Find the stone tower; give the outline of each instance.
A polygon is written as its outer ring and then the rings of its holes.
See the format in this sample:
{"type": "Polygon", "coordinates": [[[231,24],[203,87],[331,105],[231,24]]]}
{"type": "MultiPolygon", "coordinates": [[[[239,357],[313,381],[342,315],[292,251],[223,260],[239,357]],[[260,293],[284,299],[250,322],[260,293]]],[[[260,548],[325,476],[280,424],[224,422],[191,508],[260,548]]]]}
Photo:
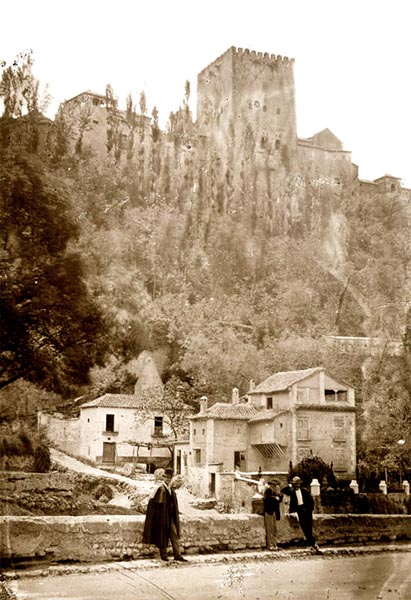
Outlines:
{"type": "Polygon", "coordinates": [[[243,202],[248,205],[252,198],[262,209],[270,200],[286,193],[288,178],[297,171],[297,142],[293,59],[232,47],[198,74],[197,122],[198,130],[203,140],[203,154],[217,162],[220,175],[230,182],[233,200],[236,204],[243,202]]]}

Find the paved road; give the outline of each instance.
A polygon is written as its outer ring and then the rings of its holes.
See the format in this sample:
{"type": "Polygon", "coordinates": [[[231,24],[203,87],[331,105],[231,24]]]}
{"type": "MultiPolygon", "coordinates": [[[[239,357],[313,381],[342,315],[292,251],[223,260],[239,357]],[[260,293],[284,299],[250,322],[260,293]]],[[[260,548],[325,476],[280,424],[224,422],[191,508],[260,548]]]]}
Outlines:
{"type": "Polygon", "coordinates": [[[327,556],[320,557],[303,555],[299,558],[266,559],[238,562],[210,562],[207,558],[197,557],[189,558],[190,563],[181,565],[173,562],[157,566],[156,562],[144,567],[144,561],[111,565],[109,572],[101,571],[83,574],[79,573],[33,578],[25,577],[8,583],[18,600],[116,600],[219,600],[359,600],[411,600],[411,552],[385,552],[351,557],[327,556]]]}

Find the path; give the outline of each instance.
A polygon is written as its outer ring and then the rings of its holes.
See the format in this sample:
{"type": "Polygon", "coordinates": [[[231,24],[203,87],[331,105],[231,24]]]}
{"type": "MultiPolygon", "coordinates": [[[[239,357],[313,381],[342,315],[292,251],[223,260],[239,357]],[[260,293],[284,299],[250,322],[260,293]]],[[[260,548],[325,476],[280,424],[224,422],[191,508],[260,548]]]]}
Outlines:
{"type": "MultiPolygon", "coordinates": [[[[63,466],[72,471],[115,480],[123,482],[138,489],[142,493],[150,495],[157,484],[154,480],[154,476],[146,474],[141,475],[141,479],[135,479],[122,475],[105,471],[96,467],[91,466],[65,454],[59,450],[52,448],[50,450],[52,461],[63,466]]],[[[177,491],[180,513],[186,516],[192,516],[208,514],[219,514],[213,509],[204,510],[195,508],[191,505],[197,498],[188,491],[185,487],[181,487],[177,491]]],[[[127,498],[125,494],[120,494],[110,503],[127,507],[127,498]]]]}

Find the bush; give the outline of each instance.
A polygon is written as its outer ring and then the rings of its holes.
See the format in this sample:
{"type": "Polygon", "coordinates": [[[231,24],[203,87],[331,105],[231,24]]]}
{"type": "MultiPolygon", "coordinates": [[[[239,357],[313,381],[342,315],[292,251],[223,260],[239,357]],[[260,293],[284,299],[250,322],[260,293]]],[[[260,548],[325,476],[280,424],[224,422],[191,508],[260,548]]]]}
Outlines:
{"type": "Polygon", "coordinates": [[[366,493],[355,494],[350,490],[338,490],[336,491],[324,491],[321,495],[321,503],[325,513],[340,514],[345,514],[349,513],[356,514],[404,514],[409,510],[405,500],[401,501],[379,493],[364,494],[366,493]]]}
{"type": "Polygon", "coordinates": [[[295,476],[299,476],[301,479],[304,486],[309,486],[313,478],[319,479],[318,480],[321,485],[325,480],[328,486],[335,488],[336,486],[336,479],[333,472],[333,467],[324,462],[319,456],[304,457],[294,468],[290,462],[289,477],[291,479],[295,476]]]}
{"type": "Polygon", "coordinates": [[[106,502],[110,501],[114,496],[114,492],[109,484],[104,482],[105,483],[100,483],[95,489],[93,492],[93,497],[98,500],[106,502]]]}
{"type": "Polygon", "coordinates": [[[41,444],[37,445],[34,451],[34,468],[35,472],[44,473],[48,472],[51,466],[50,451],[48,447],[44,444],[40,443],[41,444]]]}

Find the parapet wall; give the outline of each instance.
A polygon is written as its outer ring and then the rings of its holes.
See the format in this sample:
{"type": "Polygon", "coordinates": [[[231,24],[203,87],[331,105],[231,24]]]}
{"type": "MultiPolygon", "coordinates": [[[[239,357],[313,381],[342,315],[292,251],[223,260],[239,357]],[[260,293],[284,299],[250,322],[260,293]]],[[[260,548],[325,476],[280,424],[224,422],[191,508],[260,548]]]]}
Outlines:
{"type": "MultiPolygon", "coordinates": [[[[66,561],[95,562],[134,559],[156,555],[157,549],[141,544],[144,516],[92,516],[68,517],[0,517],[0,559],[7,562],[30,559],[61,562],[66,561]]],[[[181,540],[185,553],[190,554],[265,548],[265,534],[263,517],[249,514],[237,515],[215,513],[199,518],[182,518],[181,540]]],[[[320,545],[407,540],[411,540],[411,515],[314,515],[314,531],[320,545]]],[[[297,543],[302,538],[298,522],[294,517],[286,516],[278,524],[278,542],[285,545],[297,543]]]]}
{"type": "Polygon", "coordinates": [[[258,59],[262,62],[267,63],[269,62],[274,63],[278,66],[292,66],[296,59],[292,58],[284,57],[280,55],[271,54],[266,52],[259,52],[252,50],[240,48],[232,46],[204,68],[198,73],[199,78],[205,71],[219,65],[226,56],[241,57],[243,56],[258,59]]]}

